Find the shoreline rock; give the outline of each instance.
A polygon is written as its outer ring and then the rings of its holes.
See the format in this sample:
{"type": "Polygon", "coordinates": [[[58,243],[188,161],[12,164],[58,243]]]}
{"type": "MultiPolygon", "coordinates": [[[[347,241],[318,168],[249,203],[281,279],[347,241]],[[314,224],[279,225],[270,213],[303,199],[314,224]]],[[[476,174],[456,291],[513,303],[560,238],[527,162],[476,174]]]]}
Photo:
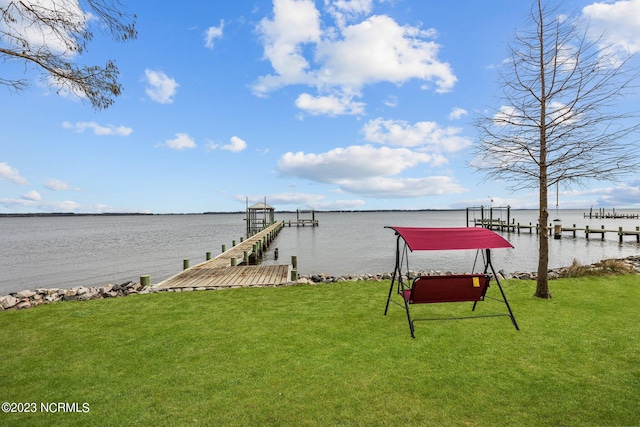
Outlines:
{"type": "MultiPolygon", "coordinates": [[[[39,288],[34,290],[23,290],[0,297],[0,311],[9,310],[18,310],[63,301],[84,301],[88,300],[121,297],[138,294],[145,294],[172,291],[154,289],[153,286],[144,287],[138,282],[129,281],[121,284],[110,284],[100,287],[90,287],[78,286],[70,289],[52,288],[39,288]]],[[[386,273],[334,276],[322,273],[311,275],[301,275],[297,281],[288,283],[288,285],[305,284],[339,283],[349,281],[383,281],[392,279],[392,273],[386,273]]],[[[537,272],[516,272],[508,273],[501,269],[498,273],[500,279],[536,280],[537,272]]],[[[403,277],[410,280],[421,275],[453,275],[451,271],[430,270],[428,271],[420,270],[418,271],[410,271],[403,277]]],[[[630,270],[640,274],[640,256],[632,256],[616,260],[622,262],[628,266],[630,270]]],[[[549,270],[549,280],[557,279],[566,267],[562,267],[549,270]]],[[[584,266],[587,268],[599,268],[594,264],[584,266]]],[[[194,288],[188,290],[206,290],[206,288],[194,288]]]]}
{"type": "Polygon", "coordinates": [[[116,285],[109,284],[101,287],[90,287],[78,286],[70,289],[50,288],[39,288],[34,291],[30,290],[24,290],[16,292],[0,297],[0,311],[6,310],[30,308],[40,305],[63,301],[83,301],[95,299],[110,298],[114,298],[136,294],[149,293],[149,290],[145,291],[140,283],[130,281],[122,284],[116,285]]]}

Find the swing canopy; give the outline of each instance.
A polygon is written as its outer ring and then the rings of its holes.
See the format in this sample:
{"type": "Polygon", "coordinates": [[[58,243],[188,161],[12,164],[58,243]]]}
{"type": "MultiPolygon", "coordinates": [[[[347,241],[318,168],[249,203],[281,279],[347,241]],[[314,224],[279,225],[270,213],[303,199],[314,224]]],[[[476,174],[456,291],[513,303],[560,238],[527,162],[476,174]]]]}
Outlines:
{"type": "Polygon", "coordinates": [[[506,248],[513,248],[512,244],[495,232],[485,228],[471,227],[445,228],[428,228],[408,227],[388,226],[387,228],[393,229],[397,235],[402,237],[411,251],[446,250],[460,250],[483,249],[506,248]]]}

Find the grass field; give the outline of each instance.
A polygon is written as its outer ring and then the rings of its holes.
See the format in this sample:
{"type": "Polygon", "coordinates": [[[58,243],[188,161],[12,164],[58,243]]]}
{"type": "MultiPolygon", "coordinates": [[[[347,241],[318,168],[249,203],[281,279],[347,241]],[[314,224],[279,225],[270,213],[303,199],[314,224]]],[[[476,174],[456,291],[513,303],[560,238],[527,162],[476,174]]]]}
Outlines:
{"type": "MultiPolygon", "coordinates": [[[[165,293],[83,302],[66,302],[19,311],[0,312],[0,402],[36,403],[36,413],[0,413],[0,425],[128,425],[271,425],[294,426],[335,425],[498,426],[502,425],[543,426],[640,425],[640,276],[564,279],[551,282],[552,300],[535,299],[533,282],[506,281],[504,287],[521,330],[517,332],[507,317],[416,323],[416,339],[411,338],[403,309],[392,305],[386,318],[383,314],[389,282],[364,282],[182,293],[165,293]],[[76,404],[79,412],[44,412],[41,404],[61,403],[76,404]]],[[[469,313],[471,303],[413,306],[415,315],[456,315],[469,313]]],[[[504,312],[504,305],[487,300],[478,306],[479,313],[504,312]]],[[[488,290],[495,295],[498,291],[495,285],[488,290]]]]}

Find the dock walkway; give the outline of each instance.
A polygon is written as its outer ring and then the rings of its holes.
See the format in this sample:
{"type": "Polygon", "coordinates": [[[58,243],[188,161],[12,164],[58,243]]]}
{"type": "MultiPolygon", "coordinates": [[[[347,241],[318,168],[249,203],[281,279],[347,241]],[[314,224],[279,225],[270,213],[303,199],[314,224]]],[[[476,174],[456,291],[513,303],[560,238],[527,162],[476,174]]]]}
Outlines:
{"type": "Polygon", "coordinates": [[[212,259],[203,262],[187,269],[153,286],[156,289],[161,290],[178,289],[182,290],[187,288],[200,289],[218,289],[257,286],[282,285],[288,283],[291,275],[292,265],[248,265],[250,259],[258,257],[283,227],[283,222],[277,222],[212,259]]]}

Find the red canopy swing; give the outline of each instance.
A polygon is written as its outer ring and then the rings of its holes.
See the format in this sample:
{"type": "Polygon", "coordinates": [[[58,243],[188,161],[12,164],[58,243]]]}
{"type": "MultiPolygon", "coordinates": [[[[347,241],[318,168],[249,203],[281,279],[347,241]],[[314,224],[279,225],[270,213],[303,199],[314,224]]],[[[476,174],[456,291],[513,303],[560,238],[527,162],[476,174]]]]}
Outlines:
{"type": "Polygon", "coordinates": [[[519,328],[491,261],[490,249],[514,247],[500,235],[488,229],[472,227],[456,228],[436,228],[394,227],[388,226],[387,228],[393,229],[397,235],[396,252],[396,263],[390,287],[384,315],[388,312],[389,303],[393,302],[405,308],[411,334],[415,338],[414,322],[420,320],[440,320],[438,319],[412,319],[409,308],[410,304],[474,301],[472,311],[475,311],[477,301],[484,301],[486,292],[490,282],[489,267],[495,279],[502,296],[502,302],[507,306],[508,314],[495,314],[470,317],[509,316],[517,331],[519,328]],[[485,250],[486,257],[483,274],[439,276],[423,276],[415,278],[411,284],[405,283],[402,272],[402,259],[406,254],[406,247],[412,251],[433,250],[485,250]],[[403,299],[402,305],[392,299],[393,287],[397,283],[397,292],[403,299]],[[401,237],[405,243],[401,257],[401,237]]]}

